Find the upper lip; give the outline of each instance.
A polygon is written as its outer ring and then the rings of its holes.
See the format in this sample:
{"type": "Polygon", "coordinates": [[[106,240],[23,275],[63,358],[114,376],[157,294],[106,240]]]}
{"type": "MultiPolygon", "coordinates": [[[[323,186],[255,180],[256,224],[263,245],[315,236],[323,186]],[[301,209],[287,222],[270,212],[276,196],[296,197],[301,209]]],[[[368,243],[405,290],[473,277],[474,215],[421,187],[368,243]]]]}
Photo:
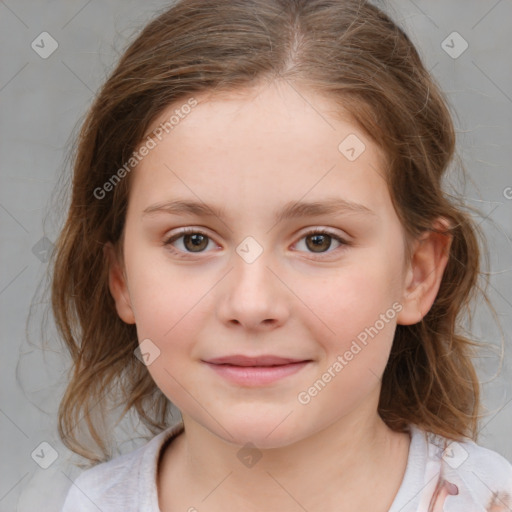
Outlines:
{"type": "Polygon", "coordinates": [[[254,357],[251,357],[243,355],[232,355],[230,356],[208,359],[204,362],[215,364],[226,364],[238,366],[265,366],[282,365],[300,362],[309,361],[304,359],[288,358],[272,355],[266,355],[254,357]]]}

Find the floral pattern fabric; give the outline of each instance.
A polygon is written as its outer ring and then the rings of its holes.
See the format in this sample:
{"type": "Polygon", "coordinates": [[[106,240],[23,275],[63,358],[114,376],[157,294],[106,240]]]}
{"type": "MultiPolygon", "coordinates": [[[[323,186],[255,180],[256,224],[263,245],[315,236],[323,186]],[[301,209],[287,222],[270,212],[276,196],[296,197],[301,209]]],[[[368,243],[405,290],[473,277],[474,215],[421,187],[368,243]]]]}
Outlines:
{"type": "MultiPolygon", "coordinates": [[[[469,439],[459,442],[452,441],[438,435],[420,430],[417,426],[410,425],[417,441],[419,433],[423,433],[426,445],[424,461],[424,479],[416,484],[418,488],[418,502],[415,506],[403,510],[419,512],[512,512],[512,465],[502,456],[496,452],[478,445],[469,439]]],[[[411,485],[413,480],[405,478],[402,486],[411,485]]]]}

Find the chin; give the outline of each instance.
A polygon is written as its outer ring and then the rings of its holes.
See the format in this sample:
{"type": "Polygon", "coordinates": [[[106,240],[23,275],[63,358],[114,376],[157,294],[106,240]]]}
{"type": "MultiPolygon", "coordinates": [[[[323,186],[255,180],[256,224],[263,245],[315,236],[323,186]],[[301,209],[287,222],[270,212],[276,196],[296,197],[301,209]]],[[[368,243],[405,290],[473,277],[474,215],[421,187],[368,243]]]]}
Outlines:
{"type": "Polygon", "coordinates": [[[221,423],[229,433],[218,427],[218,425],[214,426],[215,433],[224,439],[225,441],[242,447],[250,443],[260,449],[273,449],[287,446],[301,440],[305,436],[295,426],[293,421],[281,413],[278,415],[262,414],[260,413],[237,418],[232,417],[221,423]]]}

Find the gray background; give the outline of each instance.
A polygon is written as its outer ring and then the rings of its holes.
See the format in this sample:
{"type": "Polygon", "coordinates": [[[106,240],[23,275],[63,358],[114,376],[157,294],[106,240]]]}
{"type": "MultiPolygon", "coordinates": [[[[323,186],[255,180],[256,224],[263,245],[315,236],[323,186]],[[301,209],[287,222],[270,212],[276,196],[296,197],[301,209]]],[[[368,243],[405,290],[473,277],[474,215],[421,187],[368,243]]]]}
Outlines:
{"type": "MultiPolygon", "coordinates": [[[[58,179],[66,167],[66,158],[78,126],[98,87],[102,84],[121,51],[147,20],[169,3],[164,1],[120,0],[20,0],[0,0],[0,156],[1,181],[0,196],[1,255],[0,278],[1,371],[0,442],[0,511],[58,511],[68,487],[81,470],[73,466],[71,455],[59,441],[56,429],[57,406],[64,389],[67,360],[57,343],[52,319],[40,330],[47,298],[40,295],[47,269],[47,256],[63,219],[66,202],[51,195],[58,179]],[[45,30],[58,42],[58,49],[44,60],[30,45],[45,30]],[[53,449],[59,457],[46,469],[40,467],[51,454],[53,449]],[[25,326],[32,303],[29,326],[25,326]]],[[[471,205],[478,207],[482,214],[476,217],[489,239],[491,276],[489,293],[502,325],[505,356],[502,368],[499,364],[502,336],[489,310],[482,305],[478,310],[473,328],[477,337],[490,343],[490,349],[477,362],[487,414],[481,423],[478,443],[499,452],[512,462],[512,381],[512,354],[511,341],[512,319],[511,224],[512,214],[512,143],[512,71],[510,63],[512,4],[510,0],[479,1],[475,0],[425,1],[397,0],[383,4],[408,32],[427,65],[448,96],[457,130],[459,152],[472,180],[457,184],[471,205]],[[445,51],[447,43],[455,53],[462,48],[460,39],[443,41],[456,30],[470,46],[456,59],[445,51]]],[[[133,442],[134,423],[129,421],[119,425],[120,453],[129,451],[144,441],[138,436],[133,442]]]]}

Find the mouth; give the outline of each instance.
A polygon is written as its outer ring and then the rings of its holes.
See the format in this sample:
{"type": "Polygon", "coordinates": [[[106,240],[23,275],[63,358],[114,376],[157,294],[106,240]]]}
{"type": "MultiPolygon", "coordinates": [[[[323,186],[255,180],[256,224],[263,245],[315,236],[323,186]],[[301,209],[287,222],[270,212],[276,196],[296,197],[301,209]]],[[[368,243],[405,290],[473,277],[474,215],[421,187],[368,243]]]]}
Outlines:
{"type": "Polygon", "coordinates": [[[311,363],[312,359],[298,359],[269,355],[255,357],[251,357],[240,355],[234,355],[225,357],[210,359],[203,362],[219,375],[228,381],[241,386],[250,386],[248,387],[267,385],[297,373],[311,363]]]}

